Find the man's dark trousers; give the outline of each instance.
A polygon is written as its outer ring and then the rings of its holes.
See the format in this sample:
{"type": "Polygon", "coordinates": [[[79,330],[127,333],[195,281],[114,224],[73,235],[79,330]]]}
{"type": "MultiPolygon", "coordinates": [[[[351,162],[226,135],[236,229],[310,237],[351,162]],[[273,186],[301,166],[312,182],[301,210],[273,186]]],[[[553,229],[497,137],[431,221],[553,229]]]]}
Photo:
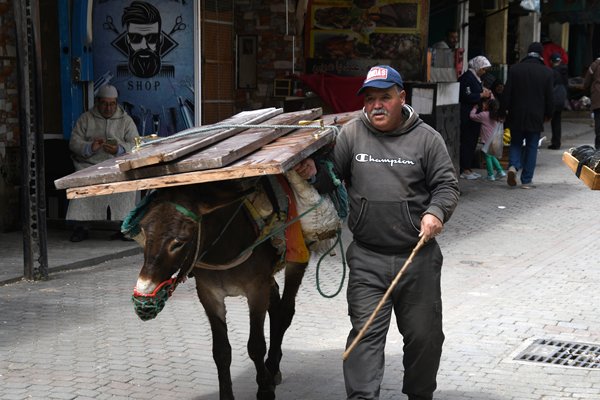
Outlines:
{"type": "Polygon", "coordinates": [[[557,149],[561,147],[561,143],[562,129],[561,125],[562,123],[561,119],[562,111],[562,106],[561,108],[557,108],[554,112],[551,122],[551,128],[552,132],[551,145],[557,149]]]}
{"type": "MultiPolygon", "coordinates": [[[[346,360],[343,367],[348,399],[378,399],[384,371],[384,350],[392,309],[395,313],[399,331],[403,335],[404,345],[404,370],[403,391],[412,400],[431,400],[436,387],[436,377],[439,365],[444,337],[442,329],[442,310],[440,280],[442,261],[442,254],[436,242],[432,241],[420,250],[406,270],[386,304],[382,307],[365,335],[346,360]]],[[[348,347],[370,316],[409,256],[411,251],[396,255],[387,255],[372,251],[352,242],[347,251],[347,258],[350,270],[347,295],[350,319],[353,327],[348,337],[348,347]]]]}

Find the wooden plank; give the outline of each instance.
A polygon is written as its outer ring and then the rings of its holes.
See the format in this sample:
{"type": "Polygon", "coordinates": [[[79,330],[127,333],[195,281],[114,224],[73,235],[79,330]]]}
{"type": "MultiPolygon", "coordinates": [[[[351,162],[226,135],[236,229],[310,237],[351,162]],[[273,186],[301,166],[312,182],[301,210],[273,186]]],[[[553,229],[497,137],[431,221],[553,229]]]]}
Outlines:
{"type": "MultiPolygon", "coordinates": [[[[293,130],[292,128],[285,129],[267,128],[252,128],[227,139],[218,144],[220,154],[209,148],[189,155],[180,160],[121,172],[118,165],[123,162],[121,157],[110,159],[56,180],[55,185],[57,189],[62,189],[153,177],[210,168],[217,168],[234,161],[261,147],[265,144],[293,130]],[[244,148],[240,148],[242,143],[246,144],[244,148]]],[[[319,108],[314,109],[281,114],[262,123],[262,125],[292,125],[302,120],[311,120],[321,115],[323,111],[319,108]]]]}
{"type": "Polygon", "coordinates": [[[162,141],[142,147],[128,154],[123,158],[123,162],[119,163],[119,169],[124,172],[133,169],[165,162],[172,161],[185,155],[209,146],[219,141],[230,137],[246,129],[247,128],[225,128],[218,130],[208,130],[208,128],[214,127],[219,125],[248,124],[258,124],[282,113],[283,109],[270,108],[250,111],[244,111],[216,124],[191,128],[178,133],[176,138],[166,141],[162,141]]]}
{"type": "MultiPolygon", "coordinates": [[[[299,162],[331,142],[335,136],[334,132],[330,127],[324,130],[314,129],[300,129],[279,138],[263,147],[259,150],[246,156],[223,168],[189,172],[166,176],[158,176],[130,181],[125,181],[72,188],[67,190],[67,199],[110,194],[130,191],[145,190],[213,181],[225,180],[273,174],[281,174],[289,170],[299,162]]],[[[360,110],[355,112],[327,115],[323,117],[324,125],[342,125],[360,114],[360,110]]]]}
{"type": "Polygon", "coordinates": [[[272,118],[260,125],[287,126],[294,127],[268,128],[251,128],[232,137],[217,143],[210,147],[190,155],[174,163],[163,164],[143,169],[146,176],[156,176],[209,169],[220,168],[257,150],[276,139],[296,129],[298,122],[305,120],[309,121],[322,116],[322,108],[311,109],[281,114],[272,118]]]}
{"type": "MultiPolygon", "coordinates": [[[[585,165],[582,167],[579,179],[585,183],[590,189],[595,190],[600,190],[600,173],[595,173],[592,169],[585,165]]],[[[564,163],[575,173],[576,173],[579,163],[579,161],[568,152],[564,152],[562,158],[564,163]]]]}

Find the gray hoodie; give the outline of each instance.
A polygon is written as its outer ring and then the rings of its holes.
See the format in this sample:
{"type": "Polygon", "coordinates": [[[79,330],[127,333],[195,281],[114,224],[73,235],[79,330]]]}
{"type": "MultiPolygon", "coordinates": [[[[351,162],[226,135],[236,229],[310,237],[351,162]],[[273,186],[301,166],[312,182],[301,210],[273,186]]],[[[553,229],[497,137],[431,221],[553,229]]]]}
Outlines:
{"type": "Polygon", "coordinates": [[[441,135],[431,127],[423,122],[410,106],[405,105],[403,109],[405,120],[401,126],[390,132],[379,132],[370,122],[365,113],[343,126],[331,155],[338,176],[345,181],[349,196],[350,210],[348,225],[356,241],[363,246],[385,254],[398,254],[412,249],[419,239],[420,220],[424,213],[432,214],[445,223],[451,216],[458,202],[459,192],[455,170],[441,135]]]}

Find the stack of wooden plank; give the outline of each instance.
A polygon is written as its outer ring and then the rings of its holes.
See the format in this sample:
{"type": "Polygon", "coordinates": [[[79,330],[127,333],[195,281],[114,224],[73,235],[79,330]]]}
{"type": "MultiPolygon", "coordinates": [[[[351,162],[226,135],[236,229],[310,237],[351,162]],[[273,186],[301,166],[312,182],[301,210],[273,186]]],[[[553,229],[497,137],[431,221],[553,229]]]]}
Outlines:
{"type": "Polygon", "coordinates": [[[321,108],[285,113],[281,109],[269,108],[242,112],[217,124],[189,129],[171,137],[148,142],[128,153],[66,176],[55,181],[56,189],[67,189],[67,198],[75,198],[198,183],[272,174],[280,174],[289,170],[300,161],[334,140],[336,130],[327,126],[341,126],[356,116],[358,112],[324,115],[321,108]]]}

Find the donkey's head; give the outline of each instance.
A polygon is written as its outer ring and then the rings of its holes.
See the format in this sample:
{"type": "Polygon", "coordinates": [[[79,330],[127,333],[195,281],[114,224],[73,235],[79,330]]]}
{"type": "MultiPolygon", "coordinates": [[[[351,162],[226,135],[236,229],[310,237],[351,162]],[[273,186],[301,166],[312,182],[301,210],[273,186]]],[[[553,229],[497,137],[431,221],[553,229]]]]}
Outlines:
{"type": "Polygon", "coordinates": [[[154,318],[162,309],[178,283],[184,280],[207,245],[203,233],[203,220],[206,215],[242,199],[245,193],[238,185],[212,183],[177,187],[161,190],[155,193],[145,206],[143,214],[139,219],[136,239],[144,249],[144,262],[134,289],[133,299],[136,312],[141,319],[146,320],[154,318]]]}

